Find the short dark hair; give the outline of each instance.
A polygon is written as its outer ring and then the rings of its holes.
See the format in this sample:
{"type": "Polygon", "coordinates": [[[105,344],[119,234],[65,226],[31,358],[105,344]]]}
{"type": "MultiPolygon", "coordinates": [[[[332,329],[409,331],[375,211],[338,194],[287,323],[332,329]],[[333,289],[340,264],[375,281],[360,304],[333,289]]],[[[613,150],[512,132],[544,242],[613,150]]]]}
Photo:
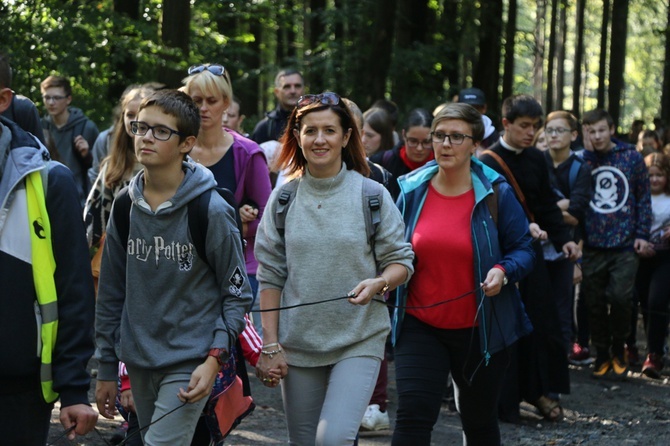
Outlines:
{"type": "Polygon", "coordinates": [[[612,128],[614,126],[614,122],[610,114],[606,110],[602,109],[595,109],[584,113],[582,120],[583,124],[592,125],[602,120],[606,120],[608,127],[612,128]]]}
{"type": "Polygon", "coordinates": [[[514,122],[517,118],[524,117],[537,118],[543,116],[543,109],[539,102],[532,96],[525,94],[519,94],[508,97],[504,101],[502,107],[502,116],[510,122],[514,122]]]}
{"type": "Polygon", "coordinates": [[[0,52],[0,88],[11,88],[12,80],[12,71],[8,57],[4,53],[0,52]]]}
{"type": "Polygon", "coordinates": [[[200,126],[200,113],[198,108],[190,96],[183,92],[176,90],[160,90],[155,92],[143,99],[139,107],[138,112],[146,108],[154,106],[159,108],[162,112],[177,119],[177,130],[181,133],[180,142],[184,141],[186,137],[193,136],[197,137],[200,126]]]}
{"type": "Polygon", "coordinates": [[[40,86],[43,91],[49,88],[63,88],[64,92],[67,96],[72,96],[72,89],[70,81],[66,77],[60,76],[56,76],[53,75],[49,76],[41,82],[40,86]]]}
{"type": "Polygon", "coordinates": [[[371,108],[380,108],[386,111],[390,118],[393,128],[397,127],[399,109],[396,103],[390,100],[384,99],[378,99],[372,104],[371,108]]]}
{"type": "Polygon", "coordinates": [[[433,118],[431,112],[425,109],[421,108],[417,108],[410,111],[407,117],[405,124],[404,130],[407,131],[412,127],[423,127],[430,128],[433,118]]]}

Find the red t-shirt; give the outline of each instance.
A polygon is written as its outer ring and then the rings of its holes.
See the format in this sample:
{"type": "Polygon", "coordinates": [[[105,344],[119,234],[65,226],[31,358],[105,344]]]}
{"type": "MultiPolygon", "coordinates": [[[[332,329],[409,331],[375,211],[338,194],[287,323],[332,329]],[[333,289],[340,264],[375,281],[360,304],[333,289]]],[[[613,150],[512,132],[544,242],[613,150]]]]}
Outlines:
{"type": "MultiPolygon", "coordinates": [[[[474,259],[471,226],[471,215],[475,204],[474,189],[455,197],[442,196],[431,184],[422,210],[417,222],[411,241],[416,257],[415,272],[410,282],[407,306],[424,306],[451,299],[473,290],[475,285],[474,272],[474,259]]],[[[443,329],[455,329],[468,328],[477,325],[476,317],[476,300],[474,294],[470,294],[463,298],[428,309],[406,309],[407,313],[432,326],[443,329]]]]}

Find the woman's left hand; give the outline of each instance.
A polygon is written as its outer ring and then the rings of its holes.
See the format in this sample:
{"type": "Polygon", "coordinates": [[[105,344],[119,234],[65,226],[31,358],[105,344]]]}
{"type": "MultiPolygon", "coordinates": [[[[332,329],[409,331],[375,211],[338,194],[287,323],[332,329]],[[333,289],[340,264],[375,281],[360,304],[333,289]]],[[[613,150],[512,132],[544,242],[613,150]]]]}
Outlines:
{"type": "Polygon", "coordinates": [[[378,292],[386,285],[386,281],[380,277],[363,280],[349,293],[350,298],[347,300],[351,303],[357,305],[367,305],[378,292]]]}
{"type": "Polygon", "coordinates": [[[503,285],[505,274],[501,269],[497,268],[493,268],[488,271],[485,281],[481,285],[484,292],[487,297],[491,297],[499,294],[503,285]]]}

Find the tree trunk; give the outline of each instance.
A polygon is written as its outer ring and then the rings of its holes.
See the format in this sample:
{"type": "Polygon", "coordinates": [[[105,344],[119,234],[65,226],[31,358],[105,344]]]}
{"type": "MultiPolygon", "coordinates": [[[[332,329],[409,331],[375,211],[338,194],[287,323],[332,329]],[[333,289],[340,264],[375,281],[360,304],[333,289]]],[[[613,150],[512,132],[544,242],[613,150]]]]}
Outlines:
{"type": "Polygon", "coordinates": [[[541,101],[543,96],[544,88],[543,69],[545,46],[545,25],[547,0],[537,0],[536,15],[534,34],[535,45],[533,69],[533,87],[534,97],[541,101]]]}
{"type": "Polygon", "coordinates": [[[597,108],[606,108],[605,99],[605,82],[607,75],[607,52],[608,34],[610,14],[610,0],[603,0],[603,17],[602,21],[600,46],[601,50],[600,54],[597,99],[597,108]]]}
{"type": "Polygon", "coordinates": [[[326,30],[323,21],[323,14],[326,4],[326,0],[310,0],[310,5],[308,27],[308,39],[309,45],[307,49],[308,55],[306,55],[307,61],[306,65],[309,72],[309,83],[311,91],[316,92],[321,92],[325,90],[325,79],[326,65],[328,61],[322,60],[322,50],[320,49],[321,43],[325,41],[326,30]]]}
{"type": "Polygon", "coordinates": [[[624,80],[626,49],[627,33],[627,22],[629,6],[628,0],[614,0],[612,11],[612,31],[610,61],[610,72],[608,96],[609,106],[609,111],[613,119],[616,130],[618,127],[622,102],[622,97],[624,86],[624,80]]]}
{"type": "Polygon", "coordinates": [[[547,80],[546,93],[544,107],[545,111],[549,112],[554,110],[555,86],[555,68],[557,44],[559,37],[557,33],[558,0],[551,0],[551,15],[549,33],[549,46],[548,57],[547,80]]]}
{"type": "MultiPolygon", "coordinates": [[[[115,42],[113,38],[110,50],[110,71],[113,73],[120,73],[120,75],[114,76],[110,76],[110,83],[107,92],[107,96],[111,103],[117,103],[125,89],[137,76],[137,72],[138,66],[136,60],[129,53],[126,48],[120,47],[115,42]]],[[[132,20],[138,20],[140,3],[139,0],[114,0],[113,5],[113,10],[117,13],[123,15],[132,20]]],[[[124,30],[115,30],[115,36],[123,35],[124,30]]]]}
{"type": "Polygon", "coordinates": [[[514,70],[514,53],[516,29],[517,9],[517,0],[509,0],[508,15],[505,34],[506,38],[505,45],[505,51],[503,77],[502,86],[502,97],[507,98],[513,94],[514,70]]]}
{"type": "Polygon", "coordinates": [[[164,44],[168,47],[181,50],[181,56],[175,56],[168,59],[168,64],[156,74],[159,81],[165,84],[170,88],[178,88],[181,84],[184,74],[182,70],[174,67],[174,64],[182,60],[188,60],[190,41],[190,32],[189,28],[191,19],[191,8],[189,0],[165,0],[163,3],[163,17],[161,29],[161,37],[164,44]]]}
{"type": "Polygon", "coordinates": [[[661,110],[661,116],[663,125],[667,128],[670,121],[670,4],[667,11],[667,23],[665,31],[665,55],[662,87],[661,110]]]}
{"type": "Polygon", "coordinates": [[[448,80],[449,86],[453,88],[459,85],[459,58],[462,26],[455,26],[454,20],[458,15],[459,0],[444,0],[444,6],[443,13],[437,27],[443,31],[445,60],[444,62],[445,76],[448,80]]]}
{"type": "Polygon", "coordinates": [[[487,0],[481,2],[480,15],[479,42],[479,53],[477,61],[475,64],[473,75],[473,86],[481,89],[486,96],[489,107],[494,110],[498,110],[500,101],[498,91],[500,79],[501,39],[502,29],[502,22],[500,19],[503,14],[503,4],[502,0],[487,0]]]}
{"type": "MultiPolygon", "coordinates": [[[[584,51],[584,21],[586,0],[577,0],[576,11],[576,44],[574,65],[573,72],[573,87],[572,110],[576,117],[581,117],[580,97],[581,95],[582,73],[582,62],[584,51]]],[[[666,46],[666,55],[668,50],[670,47],[666,46]]],[[[668,60],[666,56],[666,65],[667,67],[668,60]]]]}
{"type": "Polygon", "coordinates": [[[408,64],[406,57],[416,52],[418,48],[427,44],[426,37],[429,23],[435,23],[428,18],[428,6],[426,1],[418,2],[411,0],[398,0],[396,11],[395,36],[393,73],[392,100],[409,108],[413,107],[416,99],[415,91],[423,86],[425,82],[429,81],[428,74],[427,62],[408,64]]]}
{"type": "Polygon", "coordinates": [[[363,7],[364,17],[368,19],[363,29],[353,31],[356,40],[353,47],[357,49],[356,58],[356,81],[352,87],[352,97],[359,101],[359,105],[363,110],[377,99],[384,98],[392,54],[396,5],[396,0],[376,0],[367,2],[363,7]]]}
{"type": "Polygon", "coordinates": [[[567,0],[562,0],[559,9],[559,38],[557,41],[557,52],[556,57],[557,61],[556,74],[556,94],[554,103],[557,110],[562,110],[565,108],[564,103],[565,71],[565,47],[567,36],[567,16],[566,18],[568,4],[567,0]]]}

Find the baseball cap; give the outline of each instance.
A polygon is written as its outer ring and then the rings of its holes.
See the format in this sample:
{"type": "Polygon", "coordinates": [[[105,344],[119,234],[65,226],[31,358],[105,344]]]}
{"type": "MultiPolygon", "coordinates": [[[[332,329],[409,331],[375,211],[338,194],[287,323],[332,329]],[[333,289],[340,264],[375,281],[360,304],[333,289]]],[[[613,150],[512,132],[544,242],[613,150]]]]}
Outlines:
{"type": "Polygon", "coordinates": [[[477,88],[469,88],[459,91],[459,97],[458,102],[473,105],[486,105],[486,100],[483,91],[477,88]]]}

